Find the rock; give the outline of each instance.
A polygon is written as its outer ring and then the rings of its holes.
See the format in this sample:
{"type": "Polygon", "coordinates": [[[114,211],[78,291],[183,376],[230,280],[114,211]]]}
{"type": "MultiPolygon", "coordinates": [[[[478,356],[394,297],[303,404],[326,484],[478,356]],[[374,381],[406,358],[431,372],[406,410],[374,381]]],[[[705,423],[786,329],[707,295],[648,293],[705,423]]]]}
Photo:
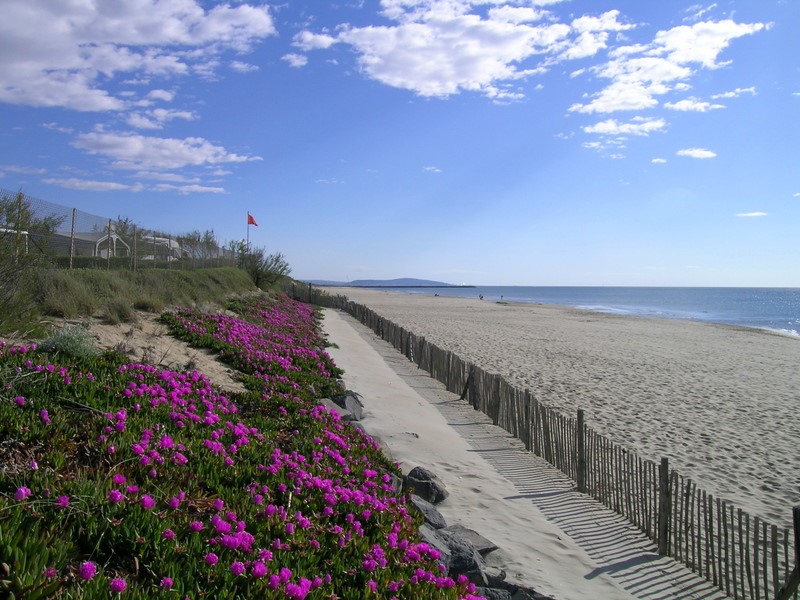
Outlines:
{"type": "Polygon", "coordinates": [[[478,587],[477,590],[478,594],[488,600],[513,600],[512,595],[508,591],[500,589],[482,587],[478,587]]]}
{"type": "Polygon", "coordinates": [[[484,563],[482,558],[475,548],[472,543],[456,534],[455,534],[442,529],[437,531],[438,536],[444,540],[450,553],[450,561],[448,564],[448,574],[453,577],[462,574],[469,576],[471,580],[477,579],[479,583],[485,586],[487,583],[483,571],[484,563]]]}
{"type": "Polygon", "coordinates": [[[401,494],[403,486],[403,479],[394,474],[390,474],[390,484],[393,490],[397,494],[401,494]]]}
{"type": "Polygon", "coordinates": [[[498,549],[496,545],[473,530],[465,527],[459,524],[455,524],[445,528],[445,531],[455,534],[471,542],[481,556],[485,556],[491,552],[498,549]]]}
{"type": "Polygon", "coordinates": [[[347,390],[345,394],[333,396],[331,400],[340,407],[346,410],[350,413],[352,421],[359,421],[363,419],[363,405],[359,399],[359,395],[355,392],[351,390],[347,390]]]}
{"type": "Polygon", "coordinates": [[[418,466],[412,469],[405,478],[405,488],[410,490],[425,500],[433,504],[437,504],[447,498],[449,494],[444,485],[438,477],[426,469],[418,466]]]}
{"type": "Polygon", "coordinates": [[[338,414],[343,421],[352,421],[352,416],[349,411],[348,411],[337,404],[332,400],[327,398],[322,398],[318,402],[326,407],[330,412],[334,412],[338,414]]]}
{"type": "Polygon", "coordinates": [[[436,529],[441,529],[447,526],[445,519],[437,509],[430,503],[419,496],[412,493],[410,500],[422,514],[428,524],[436,529]]]}
{"type": "Polygon", "coordinates": [[[447,543],[442,537],[437,534],[437,530],[427,524],[423,524],[419,529],[420,537],[423,542],[436,549],[441,555],[440,562],[449,568],[449,565],[451,561],[451,553],[447,543]]]}
{"type": "Polygon", "coordinates": [[[512,600],[554,600],[554,598],[539,593],[529,588],[519,587],[511,596],[512,600]]]}
{"type": "Polygon", "coordinates": [[[490,566],[486,566],[483,570],[485,576],[489,587],[494,588],[507,589],[505,586],[506,575],[507,577],[506,571],[498,567],[490,566]]]}

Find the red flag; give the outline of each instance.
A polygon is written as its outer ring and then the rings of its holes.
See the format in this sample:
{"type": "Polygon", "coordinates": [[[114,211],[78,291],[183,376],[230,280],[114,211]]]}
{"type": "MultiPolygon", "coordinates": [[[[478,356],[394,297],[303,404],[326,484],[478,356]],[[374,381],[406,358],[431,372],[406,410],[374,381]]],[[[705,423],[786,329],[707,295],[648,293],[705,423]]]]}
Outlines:
{"type": "Polygon", "coordinates": [[[250,225],[258,226],[258,224],[252,215],[251,216],[249,212],[247,214],[247,224],[250,225]]]}

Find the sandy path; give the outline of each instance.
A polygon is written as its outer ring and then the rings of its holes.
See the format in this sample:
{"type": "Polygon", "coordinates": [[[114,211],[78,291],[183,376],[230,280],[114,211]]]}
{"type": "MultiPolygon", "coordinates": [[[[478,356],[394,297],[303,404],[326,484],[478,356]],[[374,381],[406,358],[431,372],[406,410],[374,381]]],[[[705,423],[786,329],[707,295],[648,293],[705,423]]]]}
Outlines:
{"type": "Polygon", "coordinates": [[[655,461],[667,455],[672,466],[710,492],[778,525],[791,526],[791,506],[800,503],[800,348],[800,340],[759,330],[684,321],[624,317],[546,305],[506,304],[468,299],[413,295],[350,288],[335,290],[374,309],[380,314],[490,372],[499,373],[520,388],[529,388],[538,399],[569,414],[583,407],[589,426],[655,461]]]}
{"type": "Polygon", "coordinates": [[[525,452],[521,444],[430,378],[363,326],[337,311],[326,310],[323,328],[337,347],[328,349],[336,364],[345,370],[345,384],[362,395],[367,415],[362,423],[368,432],[382,438],[405,473],[418,464],[434,470],[445,483],[451,496],[438,506],[450,525],[458,522],[481,533],[501,548],[488,556],[487,562],[507,570],[509,580],[532,586],[541,592],[566,600],[607,598],[653,600],[694,599],[716,599],[724,596],[676,562],[657,555],[653,544],[625,520],[586,496],[575,492],[573,483],[535,455],[525,452]]]}

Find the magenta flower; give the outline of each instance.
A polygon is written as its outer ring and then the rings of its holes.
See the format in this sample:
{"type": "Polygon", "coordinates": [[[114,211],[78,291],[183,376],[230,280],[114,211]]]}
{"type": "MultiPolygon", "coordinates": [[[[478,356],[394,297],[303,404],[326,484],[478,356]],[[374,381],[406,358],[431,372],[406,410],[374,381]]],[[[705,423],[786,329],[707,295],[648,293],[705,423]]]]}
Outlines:
{"type": "Polygon", "coordinates": [[[70,502],[70,499],[68,495],[63,495],[56,498],[56,506],[61,509],[65,509],[69,506],[70,502]]]}
{"type": "Polygon", "coordinates": [[[21,407],[25,405],[26,401],[25,397],[23,396],[16,396],[14,400],[17,406],[21,407]]]}
{"type": "Polygon", "coordinates": [[[123,493],[116,489],[111,489],[108,494],[108,499],[110,503],[115,504],[121,502],[124,498],[123,493]]]}
{"type": "Polygon", "coordinates": [[[219,559],[217,555],[215,553],[211,552],[207,554],[206,555],[204,559],[205,563],[209,565],[216,565],[219,559]]]}
{"type": "Polygon", "coordinates": [[[17,490],[13,498],[17,501],[23,501],[31,495],[31,490],[25,486],[20,486],[17,490]]]}
{"type": "Polygon", "coordinates": [[[54,567],[46,567],[43,572],[45,577],[49,579],[57,578],[58,574],[58,570],[54,567]]]}
{"type": "Polygon", "coordinates": [[[165,590],[169,590],[173,587],[174,583],[173,579],[169,577],[163,577],[160,583],[160,587],[165,590]]]}
{"type": "Polygon", "coordinates": [[[141,499],[141,506],[147,510],[150,510],[154,508],[156,504],[156,502],[150,495],[144,494],[141,499]]]}
{"type": "Polygon", "coordinates": [[[112,592],[117,593],[121,593],[128,587],[124,579],[117,577],[109,581],[109,587],[112,592]]]}
{"type": "Polygon", "coordinates": [[[165,529],[162,534],[163,539],[174,539],[176,536],[174,531],[170,529],[165,529]]]}
{"type": "Polygon", "coordinates": [[[97,567],[95,563],[90,561],[84,561],[79,567],[78,572],[78,576],[82,579],[87,581],[93,579],[97,573],[97,567]]]}
{"type": "Polygon", "coordinates": [[[240,561],[235,561],[231,564],[230,569],[231,573],[236,576],[242,575],[246,569],[245,565],[240,561]]]}
{"type": "Polygon", "coordinates": [[[43,408],[40,412],[40,417],[41,421],[46,425],[48,425],[51,423],[51,419],[47,410],[43,408]]]}
{"type": "Polygon", "coordinates": [[[258,561],[253,564],[251,571],[253,577],[258,578],[262,578],[269,572],[266,566],[262,561],[258,561]]]}
{"type": "Polygon", "coordinates": [[[112,480],[115,485],[120,485],[124,484],[126,481],[126,477],[120,474],[115,474],[112,476],[112,480]]]}

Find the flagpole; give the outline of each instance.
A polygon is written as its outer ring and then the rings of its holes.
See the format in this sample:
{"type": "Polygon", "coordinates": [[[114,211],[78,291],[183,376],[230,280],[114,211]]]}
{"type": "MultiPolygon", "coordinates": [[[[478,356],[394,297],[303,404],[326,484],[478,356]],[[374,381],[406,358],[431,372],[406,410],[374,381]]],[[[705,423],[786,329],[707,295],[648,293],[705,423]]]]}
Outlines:
{"type": "Polygon", "coordinates": [[[248,211],[247,216],[247,229],[246,246],[246,250],[249,254],[249,238],[250,216],[248,211]]]}

